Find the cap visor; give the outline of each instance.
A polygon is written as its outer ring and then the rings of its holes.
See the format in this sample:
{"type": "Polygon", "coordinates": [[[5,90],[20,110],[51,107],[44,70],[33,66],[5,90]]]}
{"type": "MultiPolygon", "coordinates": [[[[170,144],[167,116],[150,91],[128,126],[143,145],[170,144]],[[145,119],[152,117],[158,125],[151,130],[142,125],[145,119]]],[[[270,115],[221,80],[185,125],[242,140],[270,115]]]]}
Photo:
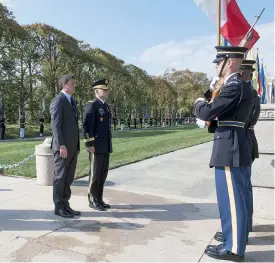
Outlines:
{"type": "Polygon", "coordinates": [[[222,60],[224,59],[221,57],[220,58],[216,58],[213,62],[213,63],[217,63],[221,61],[222,60]]]}

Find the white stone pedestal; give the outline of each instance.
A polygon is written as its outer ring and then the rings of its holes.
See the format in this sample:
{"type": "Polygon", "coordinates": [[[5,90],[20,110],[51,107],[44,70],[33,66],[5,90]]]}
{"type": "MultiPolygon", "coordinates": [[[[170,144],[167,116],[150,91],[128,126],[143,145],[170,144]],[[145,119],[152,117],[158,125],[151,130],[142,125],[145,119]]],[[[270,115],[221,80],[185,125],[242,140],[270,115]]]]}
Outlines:
{"type": "Polygon", "coordinates": [[[275,105],[273,104],[262,104],[261,107],[261,111],[259,119],[255,127],[254,128],[256,137],[258,142],[259,152],[261,154],[274,154],[274,115],[275,105]]]}

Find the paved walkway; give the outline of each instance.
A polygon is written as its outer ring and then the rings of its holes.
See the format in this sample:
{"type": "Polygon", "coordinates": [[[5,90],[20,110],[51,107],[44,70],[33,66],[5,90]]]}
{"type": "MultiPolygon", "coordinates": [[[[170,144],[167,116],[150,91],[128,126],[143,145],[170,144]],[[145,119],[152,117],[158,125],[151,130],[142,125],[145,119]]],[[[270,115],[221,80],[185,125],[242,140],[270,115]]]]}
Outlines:
{"type": "MultiPolygon", "coordinates": [[[[87,204],[87,178],[76,180],[72,188],[71,206],[82,211],[82,217],[67,220],[54,216],[52,210],[52,187],[38,186],[35,179],[0,176],[0,261],[52,261],[63,262],[68,261],[89,262],[93,261],[148,262],[212,262],[216,261],[204,255],[204,250],[207,245],[213,243],[213,237],[216,231],[220,229],[214,185],[213,170],[207,167],[212,144],[207,143],[154,158],[116,169],[110,171],[105,190],[105,199],[112,204],[112,208],[107,212],[97,212],[89,208],[87,204]]],[[[246,256],[246,262],[274,262],[274,179],[273,175],[274,157],[265,155],[255,162],[253,177],[255,205],[254,210],[254,230],[249,239],[246,256]]]]}

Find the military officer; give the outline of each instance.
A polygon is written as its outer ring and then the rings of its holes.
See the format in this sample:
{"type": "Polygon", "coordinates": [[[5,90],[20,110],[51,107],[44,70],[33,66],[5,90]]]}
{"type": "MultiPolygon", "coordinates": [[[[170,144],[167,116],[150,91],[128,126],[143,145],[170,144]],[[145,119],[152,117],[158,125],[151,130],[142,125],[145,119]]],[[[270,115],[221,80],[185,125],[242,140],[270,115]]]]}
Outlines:
{"type": "Polygon", "coordinates": [[[90,178],[88,192],[89,205],[92,209],[103,211],[111,206],[103,201],[103,191],[108,172],[109,164],[109,158],[112,151],[111,119],[111,112],[106,100],[108,97],[108,90],[109,92],[108,81],[105,79],[101,79],[92,84],[93,90],[94,88],[96,98],[85,105],[83,118],[84,142],[89,153],[90,165],[91,163],[90,172],[90,178]]]}
{"type": "Polygon", "coordinates": [[[243,259],[246,247],[248,233],[248,229],[247,225],[248,221],[247,186],[247,178],[251,161],[251,155],[249,151],[249,144],[245,128],[249,121],[249,117],[252,111],[253,95],[249,84],[239,79],[239,70],[243,60],[247,48],[230,46],[231,47],[216,46],[217,55],[215,60],[217,75],[223,79],[223,85],[218,96],[210,103],[206,102],[203,98],[196,99],[194,111],[196,116],[203,121],[211,121],[217,118],[217,127],[215,131],[210,167],[215,167],[215,177],[217,198],[222,227],[222,231],[223,243],[217,246],[208,246],[204,252],[209,256],[218,259],[237,261],[243,259]]]}

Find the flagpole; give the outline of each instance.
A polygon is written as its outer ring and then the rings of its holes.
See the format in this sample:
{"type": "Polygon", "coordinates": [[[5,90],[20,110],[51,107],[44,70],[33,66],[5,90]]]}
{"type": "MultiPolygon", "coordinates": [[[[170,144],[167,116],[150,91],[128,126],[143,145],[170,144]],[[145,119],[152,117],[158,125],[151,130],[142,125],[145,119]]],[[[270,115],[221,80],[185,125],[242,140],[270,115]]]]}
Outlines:
{"type": "Polygon", "coordinates": [[[221,19],[221,0],[217,0],[217,15],[218,13],[217,20],[217,44],[219,47],[220,43],[220,35],[221,19]]]}

